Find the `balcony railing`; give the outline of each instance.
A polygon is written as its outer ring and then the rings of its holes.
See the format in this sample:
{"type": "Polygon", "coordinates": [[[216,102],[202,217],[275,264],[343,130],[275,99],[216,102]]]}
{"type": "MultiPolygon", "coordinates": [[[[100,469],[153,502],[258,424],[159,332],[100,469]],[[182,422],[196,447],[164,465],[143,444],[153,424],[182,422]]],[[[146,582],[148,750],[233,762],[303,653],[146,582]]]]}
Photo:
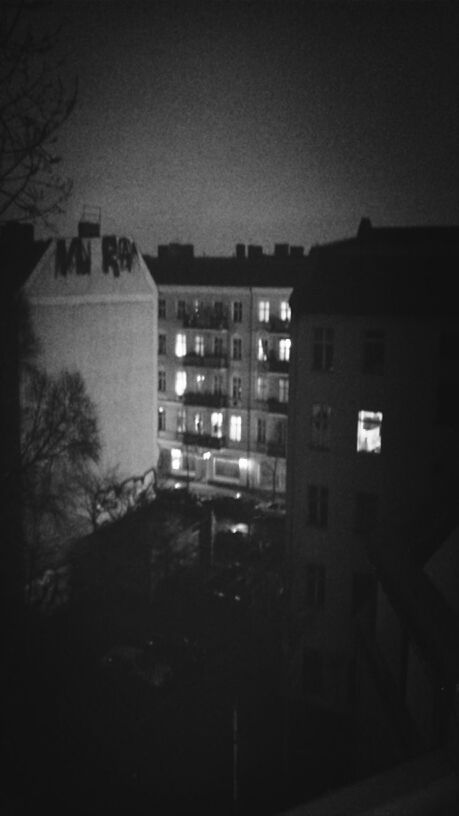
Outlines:
{"type": "Polygon", "coordinates": [[[275,333],[279,333],[288,334],[290,330],[290,320],[282,320],[280,317],[272,316],[269,321],[269,331],[275,333]]]}
{"type": "Polygon", "coordinates": [[[226,368],[228,367],[228,355],[200,355],[193,352],[190,352],[182,358],[183,364],[188,366],[199,367],[226,368]]]}
{"type": "Polygon", "coordinates": [[[286,447],[285,443],[279,442],[268,442],[267,447],[267,455],[278,458],[286,458],[286,447]]]}
{"type": "Polygon", "coordinates": [[[183,317],[183,326],[186,328],[212,329],[215,330],[227,330],[229,325],[228,316],[227,312],[213,309],[205,309],[194,312],[185,313],[183,317]]]}
{"type": "Polygon", "coordinates": [[[206,392],[186,391],[183,396],[183,401],[185,405],[208,406],[210,407],[223,408],[228,406],[228,396],[225,394],[206,392]]]}
{"type": "Polygon", "coordinates": [[[188,431],[182,433],[182,441],[184,445],[196,446],[198,447],[220,449],[226,446],[226,437],[222,436],[222,437],[213,436],[210,434],[202,434],[188,431]]]}
{"type": "Polygon", "coordinates": [[[286,415],[288,414],[288,402],[282,402],[271,397],[268,401],[268,411],[271,413],[276,413],[286,415]]]}
{"type": "Polygon", "coordinates": [[[289,360],[281,360],[271,353],[268,358],[267,367],[270,372],[281,373],[289,373],[289,360]]]}

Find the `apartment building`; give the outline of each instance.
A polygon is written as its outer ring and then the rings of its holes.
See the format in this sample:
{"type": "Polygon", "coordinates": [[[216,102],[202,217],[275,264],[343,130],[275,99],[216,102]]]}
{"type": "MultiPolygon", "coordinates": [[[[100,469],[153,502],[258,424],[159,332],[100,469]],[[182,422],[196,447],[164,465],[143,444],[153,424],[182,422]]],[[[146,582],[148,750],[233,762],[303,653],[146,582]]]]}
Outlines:
{"type": "Polygon", "coordinates": [[[289,394],[290,322],[289,300],[294,284],[300,280],[304,265],[303,248],[277,244],[273,255],[264,255],[261,247],[238,245],[233,258],[195,257],[192,245],[159,246],[157,257],[144,257],[158,288],[158,413],[159,475],[239,489],[257,490],[271,497],[285,493],[286,471],[287,417],[289,394]]]}
{"type": "MultiPolygon", "coordinates": [[[[287,537],[289,584],[288,685],[291,696],[343,711],[349,710],[356,693],[356,617],[364,612],[370,637],[374,641],[376,621],[382,630],[386,627],[380,593],[387,590],[387,580],[381,580],[378,564],[409,562],[418,570],[443,540],[441,536],[457,524],[459,388],[459,348],[458,305],[454,287],[459,251],[459,228],[375,228],[363,219],[356,237],[310,250],[302,285],[295,288],[290,302],[292,310],[292,358],[290,364],[290,387],[287,504],[287,537]]],[[[405,588],[402,580],[393,596],[398,598],[405,588]]]]}

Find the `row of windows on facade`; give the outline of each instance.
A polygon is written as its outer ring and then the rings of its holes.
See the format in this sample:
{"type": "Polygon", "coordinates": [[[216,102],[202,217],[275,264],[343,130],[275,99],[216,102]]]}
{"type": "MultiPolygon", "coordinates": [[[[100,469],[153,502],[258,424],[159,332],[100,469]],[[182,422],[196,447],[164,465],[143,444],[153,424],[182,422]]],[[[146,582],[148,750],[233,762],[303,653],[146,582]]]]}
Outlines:
{"type": "MultiPolygon", "coordinates": [[[[223,375],[215,374],[210,377],[204,374],[198,374],[191,381],[186,371],[180,370],[175,372],[174,381],[174,390],[176,395],[180,397],[184,395],[190,382],[192,392],[203,393],[212,393],[216,395],[224,395],[225,384],[223,375]]],[[[288,404],[289,392],[289,381],[287,377],[278,377],[277,382],[277,393],[275,399],[284,404],[288,404]]],[[[231,379],[231,395],[233,402],[239,403],[243,397],[242,376],[234,375],[231,379]]],[[[266,377],[257,377],[256,388],[256,398],[261,401],[267,401],[269,385],[266,377]]],[[[158,373],[158,391],[164,394],[167,390],[167,372],[161,368],[158,373]]]]}
{"type": "MultiPolygon", "coordinates": [[[[222,411],[215,411],[210,413],[210,435],[216,438],[222,438],[224,434],[224,416],[222,411]]],[[[239,443],[242,439],[242,415],[232,414],[229,418],[229,440],[239,443]]],[[[192,414],[192,424],[193,432],[200,435],[206,433],[206,416],[201,412],[197,411],[192,414]]],[[[265,444],[267,437],[267,424],[265,418],[259,417],[256,421],[256,441],[261,444],[265,444]]],[[[275,438],[278,445],[286,445],[287,425],[286,421],[279,421],[275,422],[275,438]]],[[[167,431],[167,413],[165,408],[161,407],[158,410],[158,430],[162,432],[167,431]]],[[[176,433],[182,433],[186,431],[186,417],[185,413],[180,412],[176,417],[176,433]]]]}
{"type": "MultiPolygon", "coordinates": [[[[329,515],[329,491],[328,487],[321,485],[309,485],[307,492],[306,523],[310,526],[324,529],[328,527],[329,515]]],[[[354,517],[354,530],[358,533],[369,533],[376,528],[378,522],[379,502],[377,494],[366,492],[360,492],[356,494],[354,517]]]]}
{"type": "MultiPolygon", "coordinates": [[[[213,344],[211,348],[203,335],[195,335],[190,349],[189,345],[187,335],[183,333],[178,333],[175,338],[174,347],[174,352],[176,357],[181,358],[185,357],[190,352],[197,356],[205,357],[206,353],[215,357],[222,357],[226,355],[227,349],[223,337],[218,336],[213,338],[213,344]]],[[[291,342],[290,338],[282,338],[278,340],[277,349],[277,358],[281,361],[289,362],[290,354],[291,342]]],[[[243,352],[242,338],[237,337],[233,337],[231,344],[232,360],[242,360],[243,352]]],[[[257,357],[259,361],[267,361],[269,354],[268,340],[265,338],[258,338],[257,357]]],[[[160,333],[158,339],[158,351],[159,355],[167,355],[167,337],[165,333],[160,333]]]]}
{"type": "MultiPolygon", "coordinates": [[[[277,317],[283,322],[288,323],[291,318],[291,312],[289,304],[287,300],[282,300],[277,302],[277,309],[273,309],[273,304],[268,299],[260,299],[257,304],[257,311],[258,321],[262,323],[269,323],[272,316],[277,317]]],[[[198,315],[210,307],[197,299],[194,299],[190,307],[184,299],[178,299],[174,305],[174,314],[177,319],[183,319],[190,314],[198,315]]],[[[240,301],[233,301],[231,305],[231,317],[233,323],[241,323],[243,320],[243,303],[240,301]]],[[[220,316],[222,319],[228,316],[228,312],[223,301],[214,301],[211,307],[215,316],[220,316]]],[[[167,302],[165,298],[159,298],[158,303],[158,317],[162,319],[167,319],[167,302]]]]}

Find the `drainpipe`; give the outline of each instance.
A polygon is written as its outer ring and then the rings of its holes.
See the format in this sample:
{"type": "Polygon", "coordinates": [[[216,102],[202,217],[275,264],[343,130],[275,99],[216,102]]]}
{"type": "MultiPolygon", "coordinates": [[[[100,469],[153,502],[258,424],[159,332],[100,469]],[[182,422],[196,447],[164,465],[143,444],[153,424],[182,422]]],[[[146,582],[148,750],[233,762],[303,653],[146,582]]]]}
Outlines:
{"type": "Polygon", "coordinates": [[[247,457],[246,480],[246,485],[247,489],[250,489],[250,465],[251,443],[251,414],[252,392],[252,374],[253,362],[252,358],[253,352],[253,290],[250,286],[249,334],[249,370],[248,374],[249,384],[248,393],[247,416],[247,457]]]}

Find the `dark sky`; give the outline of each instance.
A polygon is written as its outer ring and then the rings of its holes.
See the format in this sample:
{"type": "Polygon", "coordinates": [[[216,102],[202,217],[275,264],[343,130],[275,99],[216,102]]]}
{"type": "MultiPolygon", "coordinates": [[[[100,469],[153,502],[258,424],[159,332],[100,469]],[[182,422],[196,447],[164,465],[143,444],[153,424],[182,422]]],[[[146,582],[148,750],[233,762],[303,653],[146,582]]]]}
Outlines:
{"type": "Polygon", "coordinates": [[[84,204],[102,206],[103,232],[115,231],[131,235],[145,252],[155,252],[157,244],[176,240],[194,243],[197,254],[232,254],[237,242],[261,244],[270,252],[275,242],[310,245],[354,234],[362,216],[369,216],[375,225],[459,223],[459,15],[456,3],[378,2],[241,2],[103,2],[60,2],[56,7],[65,19],[64,40],[69,72],[79,74],[79,102],[60,139],[65,171],[74,178],[74,192],[66,217],[57,223],[61,231],[73,234],[84,204]]]}

